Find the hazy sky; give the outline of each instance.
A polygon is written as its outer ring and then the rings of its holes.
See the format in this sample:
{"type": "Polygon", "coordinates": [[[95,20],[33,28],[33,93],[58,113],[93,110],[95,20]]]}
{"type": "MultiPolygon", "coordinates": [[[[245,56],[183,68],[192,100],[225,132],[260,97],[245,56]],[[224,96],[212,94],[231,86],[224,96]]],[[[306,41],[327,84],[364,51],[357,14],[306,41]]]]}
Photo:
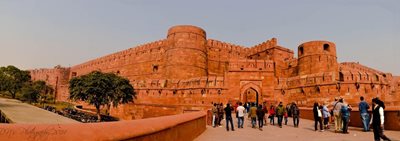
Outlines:
{"type": "Polygon", "coordinates": [[[328,40],[336,43],[339,61],[354,61],[385,72],[391,72],[400,76],[400,0],[387,0],[383,1],[371,0],[356,0],[349,2],[349,0],[309,0],[277,1],[211,0],[200,0],[196,1],[182,0],[162,0],[158,1],[150,0],[111,0],[107,1],[96,0],[0,0],[0,66],[9,65],[14,65],[23,69],[52,67],[59,64],[63,66],[72,66],[105,55],[141,44],[165,38],[168,28],[174,25],[189,24],[198,26],[206,30],[208,38],[210,38],[245,46],[252,46],[274,37],[278,38],[278,44],[291,49],[297,52],[297,46],[304,42],[314,40],[328,40]]]}

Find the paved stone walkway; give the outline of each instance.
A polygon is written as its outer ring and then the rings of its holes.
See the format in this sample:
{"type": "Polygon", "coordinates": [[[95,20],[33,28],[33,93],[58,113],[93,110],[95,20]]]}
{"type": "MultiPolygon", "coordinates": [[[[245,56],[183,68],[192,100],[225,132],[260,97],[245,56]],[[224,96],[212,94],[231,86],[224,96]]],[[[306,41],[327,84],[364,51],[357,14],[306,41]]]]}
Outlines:
{"type": "MultiPolygon", "coordinates": [[[[251,128],[250,120],[245,119],[245,123],[244,128],[238,129],[237,126],[236,117],[234,120],[235,131],[226,131],[225,120],[221,122],[224,126],[214,128],[208,125],[206,131],[194,141],[264,141],[268,140],[273,141],[331,141],[373,141],[373,132],[362,132],[360,128],[350,127],[349,130],[350,134],[334,133],[334,130],[330,129],[323,132],[319,132],[314,131],[314,122],[310,120],[300,119],[300,124],[298,129],[293,127],[292,119],[290,117],[289,120],[288,125],[283,125],[283,128],[279,128],[277,125],[273,126],[268,123],[268,125],[263,127],[263,132],[258,129],[251,128]]],[[[400,141],[400,131],[385,131],[385,133],[390,139],[400,141]]]]}
{"type": "Polygon", "coordinates": [[[7,118],[11,120],[11,123],[16,123],[37,124],[50,124],[69,123],[79,123],[79,122],[57,114],[39,108],[17,100],[11,99],[0,98],[0,110],[7,118]]]}

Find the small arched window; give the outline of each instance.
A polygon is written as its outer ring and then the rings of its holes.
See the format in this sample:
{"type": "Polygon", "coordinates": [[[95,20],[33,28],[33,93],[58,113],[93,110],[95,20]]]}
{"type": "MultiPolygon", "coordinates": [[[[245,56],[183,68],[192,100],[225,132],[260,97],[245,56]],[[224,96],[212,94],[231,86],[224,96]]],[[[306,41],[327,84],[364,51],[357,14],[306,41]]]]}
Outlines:
{"type": "Polygon", "coordinates": [[[323,45],[324,51],[328,51],[329,52],[330,51],[329,46],[330,48],[329,44],[325,44],[323,45]]]}
{"type": "Polygon", "coordinates": [[[304,51],[304,50],[303,46],[300,46],[299,49],[299,56],[303,55],[304,51]]]}
{"type": "Polygon", "coordinates": [[[344,81],[344,74],[341,72],[339,72],[339,81],[344,81]]]}

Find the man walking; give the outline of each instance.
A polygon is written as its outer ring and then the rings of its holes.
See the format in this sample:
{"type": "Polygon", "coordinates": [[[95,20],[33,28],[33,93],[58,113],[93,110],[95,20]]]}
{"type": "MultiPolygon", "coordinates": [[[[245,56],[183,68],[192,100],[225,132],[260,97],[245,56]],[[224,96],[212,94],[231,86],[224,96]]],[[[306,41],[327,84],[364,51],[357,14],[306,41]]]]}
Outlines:
{"type": "Polygon", "coordinates": [[[299,123],[299,119],[300,111],[296,104],[296,103],[293,102],[292,104],[291,111],[293,117],[293,121],[294,127],[297,127],[298,128],[299,123]]]}
{"type": "Polygon", "coordinates": [[[244,120],[244,118],[245,108],[243,107],[241,102],[239,102],[239,105],[236,110],[237,110],[238,124],[238,128],[243,128],[244,120]]]}
{"type": "Polygon", "coordinates": [[[257,113],[257,108],[255,104],[253,102],[251,105],[250,111],[248,117],[251,118],[252,128],[255,128],[257,115],[256,111],[257,113]]]}
{"type": "Polygon", "coordinates": [[[232,114],[233,108],[230,106],[229,102],[226,107],[224,109],[225,113],[226,127],[227,131],[229,131],[229,122],[231,126],[231,130],[234,131],[234,127],[232,118],[232,114]]]}
{"type": "Polygon", "coordinates": [[[280,128],[282,128],[282,124],[283,116],[284,115],[286,111],[285,110],[285,106],[284,108],[282,102],[280,102],[276,109],[276,115],[278,118],[278,124],[280,128]]]}
{"type": "Polygon", "coordinates": [[[259,127],[259,131],[260,129],[262,132],[262,128],[264,125],[265,113],[263,109],[263,106],[260,104],[258,107],[257,111],[257,115],[259,127]]]}
{"type": "Polygon", "coordinates": [[[370,107],[366,101],[365,101],[363,96],[360,97],[361,102],[359,104],[359,110],[362,123],[363,127],[363,131],[366,132],[370,131],[369,130],[369,126],[368,128],[369,124],[368,125],[369,121],[369,115],[368,110],[370,107]]]}

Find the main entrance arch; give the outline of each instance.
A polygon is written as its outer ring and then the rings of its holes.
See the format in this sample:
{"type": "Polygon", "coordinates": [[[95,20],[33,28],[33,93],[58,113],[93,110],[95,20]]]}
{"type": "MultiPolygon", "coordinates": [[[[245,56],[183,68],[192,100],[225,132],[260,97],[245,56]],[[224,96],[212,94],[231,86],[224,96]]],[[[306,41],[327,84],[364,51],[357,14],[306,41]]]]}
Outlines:
{"type": "Polygon", "coordinates": [[[242,101],[245,102],[257,103],[258,104],[259,95],[257,91],[258,90],[256,90],[253,88],[248,88],[247,91],[246,89],[242,95],[242,101]]]}
{"type": "Polygon", "coordinates": [[[257,85],[251,82],[249,83],[247,83],[241,87],[240,100],[240,101],[245,103],[248,102],[259,104],[259,100],[261,99],[260,87],[257,85]]]}

